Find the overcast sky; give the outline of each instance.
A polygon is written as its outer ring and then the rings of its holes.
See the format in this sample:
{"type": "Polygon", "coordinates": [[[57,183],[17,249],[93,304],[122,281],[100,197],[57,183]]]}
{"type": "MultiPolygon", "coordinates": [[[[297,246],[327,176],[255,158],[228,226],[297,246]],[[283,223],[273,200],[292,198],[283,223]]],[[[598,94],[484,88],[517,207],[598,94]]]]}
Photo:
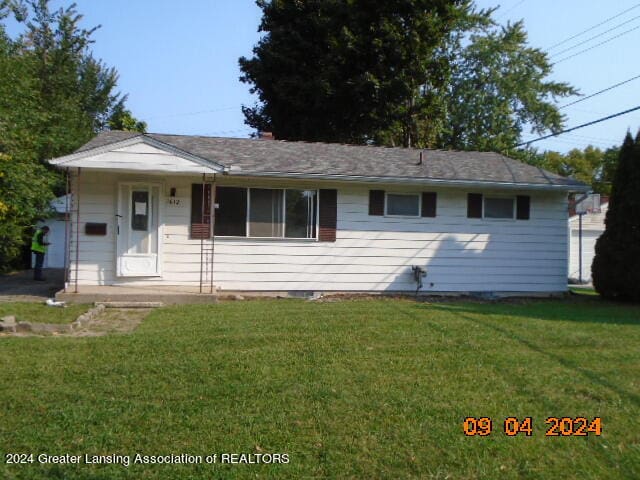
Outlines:
{"type": "MultiPolygon", "coordinates": [[[[252,0],[186,0],[182,2],[163,0],[76,0],[79,12],[83,14],[85,27],[103,25],[95,34],[94,55],[120,71],[119,89],[129,95],[128,105],[135,115],[147,122],[151,132],[243,137],[252,131],[244,124],[240,105],[254,103],[246,85],[239,82],[238,57],[251,54],[252,46],[257,42],[260,11],[252,0]]],[[[637,47],[640,43],[640,3],[633,0],[504,0],[494,17],[502,23],[524,19],[531,45],[549,50],[555,65],[552,79],[570,82],[586,96],[640,74],[637,58],[637,47]],[[555,45],[618,14],[622,15],[569,41],[555,45]]],[[[635,133],[640,126],[640,110],[633,113],[550,140],[537,143],[540,148],[563,151],[592,144],[603,148],[620,143],[627,129],[635,133]]],[[[640,105],[639,79],[563,110],[567,117],[568,128],[640,105]]],[[[477,5],[484,8],[500,4],[492,0],[477,0],[477,5]]],[[[52,1],[53,6],[70,5],[71,1],[52,1]]],[[[537,136],[526,134],[527,140],[537,136]]]]}

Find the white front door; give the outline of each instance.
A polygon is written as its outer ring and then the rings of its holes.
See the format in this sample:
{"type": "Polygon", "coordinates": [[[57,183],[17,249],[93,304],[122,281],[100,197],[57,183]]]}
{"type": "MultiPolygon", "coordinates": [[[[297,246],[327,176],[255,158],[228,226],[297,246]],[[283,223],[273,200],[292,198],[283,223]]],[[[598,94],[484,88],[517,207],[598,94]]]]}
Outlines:
{"type": "Polygon", "coordinates": [[[123,277],[137,277],[160,276],[159,244],[160,212],[160,186],[156,184],[136,183],[119,183],[117,226],[117,275],[123,277]]]}

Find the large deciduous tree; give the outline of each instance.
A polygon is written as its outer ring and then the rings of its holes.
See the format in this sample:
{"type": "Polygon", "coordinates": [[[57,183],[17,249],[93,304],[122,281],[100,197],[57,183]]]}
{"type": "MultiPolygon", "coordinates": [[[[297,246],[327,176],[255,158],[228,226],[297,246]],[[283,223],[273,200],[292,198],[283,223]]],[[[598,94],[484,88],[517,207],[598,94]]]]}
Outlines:
{"type": "Polygon", "coordinates": [[[555,104],[555,99],[576,94],[576,90],[566,83],[547,80],[552,68],[545,51],[528,46],[527,35],[522,21],[497,28],[490,21],[468,39],[460,32],[455,33],[447,47],[451,68],[451,78],[442,94],[446,100],[446,117],[443,130],[438,140],[439,147],[470,150],[507,152],[518,144],[525,129],[541,135],[546,131],[559,131],[563,124],[563,118],[555,104]]]}
{"type": "Polygon", "coordinates": [[[595,255],[592,267],[592,276],[595,289],[605,298],[625,300],[640,301],[640,131],[634,142],[632,135],[628,133],[621,148],[605,222],[606,226],[605,231],[596,242],[595,255]]]}

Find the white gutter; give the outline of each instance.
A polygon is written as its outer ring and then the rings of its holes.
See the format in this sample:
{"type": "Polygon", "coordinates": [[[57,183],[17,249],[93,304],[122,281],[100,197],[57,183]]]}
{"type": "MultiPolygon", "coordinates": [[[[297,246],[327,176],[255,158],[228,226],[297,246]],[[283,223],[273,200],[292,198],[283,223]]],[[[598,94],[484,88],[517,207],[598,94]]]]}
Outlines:
{"type": "Polygon", "coordinates": [[[301,173],[283,172],[254,172],[242,171],[237,173],[229,172],[232,176],[289,178],[311,179],[346,182],[375,183],[384,183],[441,186],[477,187],[479,188],[520,189],[577,192],[587,192],[591,190],[591,187],[587,185],[567,185],[523,183],[470,180],[456,180],[408,177],[392,177],[328,174],[301,173]]]}

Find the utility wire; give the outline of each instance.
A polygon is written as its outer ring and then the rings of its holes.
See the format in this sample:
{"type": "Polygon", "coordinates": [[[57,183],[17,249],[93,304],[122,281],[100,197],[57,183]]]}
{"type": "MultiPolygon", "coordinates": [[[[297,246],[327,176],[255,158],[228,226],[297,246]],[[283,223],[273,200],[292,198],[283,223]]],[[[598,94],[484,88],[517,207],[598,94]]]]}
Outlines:
{"type": "Polygon", "coordinates": [[[162,118],[168,118],[184,116],[197,115],[202,114],[211,113],[235,109],[239,107],[235,106],[231,106],[229,107],[224,107],[207,110],[189,112],[172,114],[161,115],[148,118],[147,120],[162,118]]]}
{"type": "Polygon", "coordinates": [[[640,29],[640,25],[619,34],[606,40],[586,49],[580,51],[569,56],[563,58],[555,62],[554,65],[558,65],[557,64],[594,49],[600,46],[608,43],[614,40],[634,31],[640,29]]]}
{"type": "Polygon", "coordinates": [[[640,7],[640,3],[635,5],[609,18],[578,33],[555,44],[547,48],[547,51],[551,50],[572,40],[607,23],[611,21],[636,8],[640,7]]]}
{"type": "Polygon", "coordinates": [[[631,78],[611,86],[606,88],[587,96],[562,106],[558,107],[558,110],[560,110],[576,104],[587,100],[601,94],[619,87],[632,81],[640,78],[640,74],[631,78]]]}
{"type": "Polygon", "coordinates": [[[516,145],[516,147],[527,146],[535,142],[547,139],[552,137],[556,137],[562,134],[566,133],[582,128],[602,122],[637,110],[640,110],[640,106],[637,106],[630,109],[620,112],[574,127],[567,129],[531,140],[516,145]]]}
{"type": "Polygon", "coordinates": [[[640,15],[632,18],[611,28],[589,38],[579,43],[567,48],[555,53],[551,55],[551,58],[556,57],[564,53],[579,47],[606,34],[634,21],[640,17],[640,15]]]}
{"type": "Polygon", "coordinates": [[[520,1],[504,12],[498,17],[498,20],[504,17],[509,13],[515,9],[520,5],[526,1],[527,0],[520,0],[520,1]]]}

